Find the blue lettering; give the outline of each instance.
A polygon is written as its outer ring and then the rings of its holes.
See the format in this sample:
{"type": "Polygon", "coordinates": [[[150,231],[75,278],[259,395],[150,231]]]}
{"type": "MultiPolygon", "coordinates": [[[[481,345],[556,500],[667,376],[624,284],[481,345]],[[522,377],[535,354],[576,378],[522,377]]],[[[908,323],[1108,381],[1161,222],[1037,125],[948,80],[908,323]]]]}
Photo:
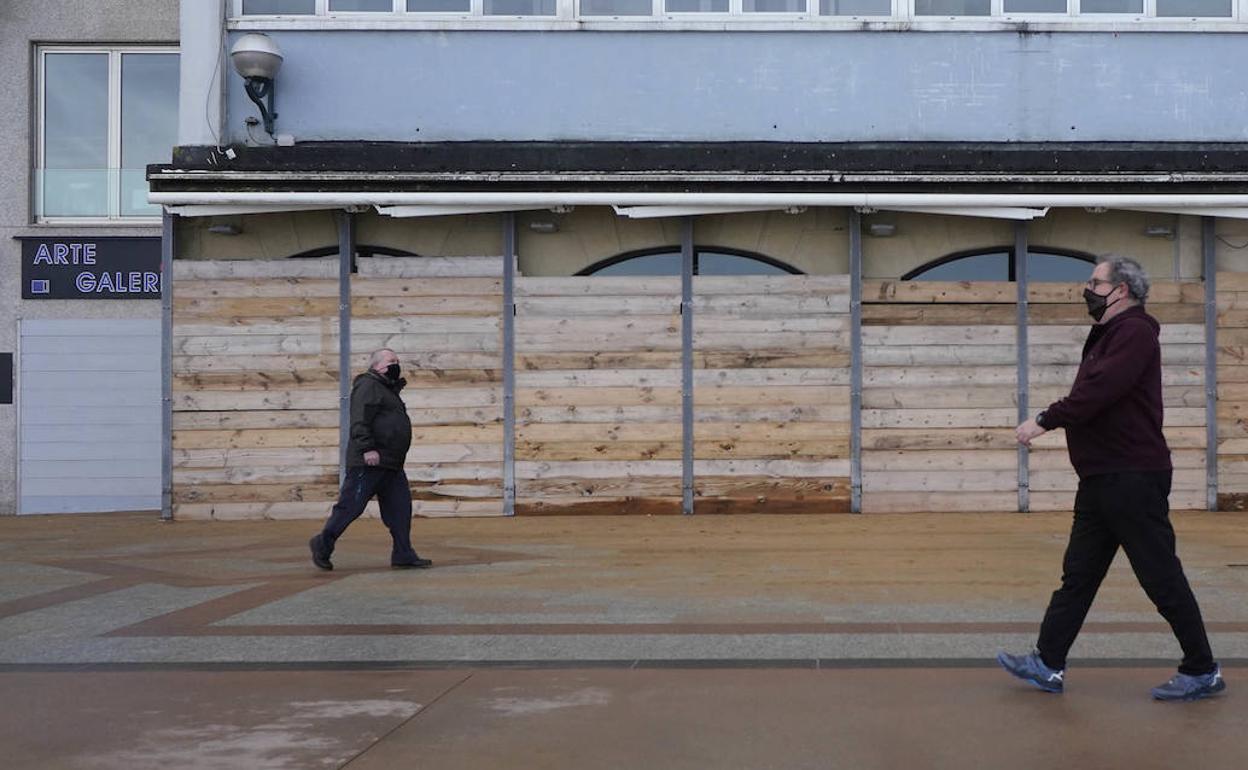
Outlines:
{"type": "Polygon", "coordinates": [[[53,264],[59,264],[68,265],[69,263],[67,257],[69,250],[65,244],[61,243],[56,243],[53,247],[53,264]]]}
{"type": "Polygon", "coordinates": [[[32,264],[37,265],[42,263],[49,264],[53,264],[53,260],[46,243],[41,243],[39,245],[32,264]]]}
{"type": "Polygon", "coordinates": [[[159,278],[159,274],[154,272],[143,272],[144,280],[144,286],[143,291],[146,293],[155,293],[160,291],[159,278]]]}
{"type": "Polygon", "coordinates": [[[75,282],[77,289],[81,292],[88,293],[94,290],[96,285],[94,274],[87,272],[82,272],[78,274],[75,282]]]}

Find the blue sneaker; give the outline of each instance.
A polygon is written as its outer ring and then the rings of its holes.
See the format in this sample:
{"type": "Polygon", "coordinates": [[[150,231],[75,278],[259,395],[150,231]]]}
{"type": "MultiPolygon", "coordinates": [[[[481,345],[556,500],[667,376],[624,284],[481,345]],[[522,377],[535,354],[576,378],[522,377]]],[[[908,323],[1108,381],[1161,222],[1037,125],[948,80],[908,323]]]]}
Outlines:
{"type": "Polygon", "coordinates": [[[1033,652],[1026,655],[1019,656],[1002,652],[997,655],[997,660],[1004,669],[1016,677],[1032,684],[1043,691],[1053,693],[1062,693],[1064,686],[1064,670],[1053,669],[1044,664],[1037,652],[1033,652]]]}
{"type": "Polygon", "coordinates": [[[1166,683],[1151,689],[1152,698],[1163,701],[1192,701],[1214,696],[1226,690],[1226,685],[1221,676],[1220,667],[1216,667],[1214,671],[1208,674],[1195,676],[1182,673],[1178,673],[1166,683]]]}

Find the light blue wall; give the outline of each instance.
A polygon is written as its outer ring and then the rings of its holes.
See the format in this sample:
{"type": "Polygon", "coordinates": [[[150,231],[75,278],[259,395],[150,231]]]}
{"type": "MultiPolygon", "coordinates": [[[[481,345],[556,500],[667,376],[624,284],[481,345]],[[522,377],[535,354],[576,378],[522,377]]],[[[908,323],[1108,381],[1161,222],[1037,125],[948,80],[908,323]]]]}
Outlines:
{"type": "MultiPolygon", "coordinates": [[[[704,32],[500,32],[352,31],[272,32],[286,57],[278,82],[278,133],[292,133],[299,141],[359,139],[393,141],[505,140],[861,141],[865,140],[1004,141],[1248,141],[1248,44],[1237,34],[1158,33],[704,32]]],[[[232,71],[228,79],[229,131],[235,141],[245,137],[242,119],[256,113],[232,71]]]]}

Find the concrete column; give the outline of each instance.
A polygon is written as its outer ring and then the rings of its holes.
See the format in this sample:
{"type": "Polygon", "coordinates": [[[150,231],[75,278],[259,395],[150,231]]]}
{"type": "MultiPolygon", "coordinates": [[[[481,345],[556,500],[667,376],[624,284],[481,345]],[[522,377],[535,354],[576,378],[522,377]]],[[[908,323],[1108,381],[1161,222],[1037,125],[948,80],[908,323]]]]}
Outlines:
{"type": "Polygon", "coordinates": [[[180,75],[178,145],[219,145],[223,140],[223,78],[230,65],[224,47],[225,0],[184,0],[180,5],[180,75]]]}

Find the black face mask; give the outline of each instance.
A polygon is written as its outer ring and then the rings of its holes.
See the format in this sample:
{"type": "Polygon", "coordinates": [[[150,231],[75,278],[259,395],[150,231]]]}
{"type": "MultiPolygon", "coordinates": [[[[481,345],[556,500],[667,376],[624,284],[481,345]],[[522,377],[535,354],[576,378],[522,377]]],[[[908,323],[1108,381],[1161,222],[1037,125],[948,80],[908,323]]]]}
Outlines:
{"type": "Polygon", "coordinates": [[[1090,289],[1084,288],[1083,295],[1089,314],[1097,323],[1102,319],[1109,306],[1113,305],[1123,297],[1120,297],[1111,302],[1107,301],[1109,295],[1098,295],[1090,289]]]}
{"type": "Polygon", "coordinates": [[[388,378],[393,381],[397,381],[400,376],[400,365],[397,363],[391,363],[386,369],[385,373],[388,378]]]}

